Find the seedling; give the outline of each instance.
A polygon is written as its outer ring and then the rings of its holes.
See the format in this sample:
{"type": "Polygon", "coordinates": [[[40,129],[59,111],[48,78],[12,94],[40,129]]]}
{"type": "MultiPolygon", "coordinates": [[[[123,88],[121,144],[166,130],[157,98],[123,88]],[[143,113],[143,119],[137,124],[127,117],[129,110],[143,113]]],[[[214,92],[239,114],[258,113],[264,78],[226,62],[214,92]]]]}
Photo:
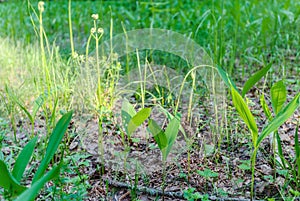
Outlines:
{"type": "MultiPolygon", "coordinates": [[[[130,141],[138,142],[139,140],[136,138],[132,138],[132,135],[138,127],[144,123],[147,120],[151,113],[151,108],[144,108],[137,112],[135,110],[133,106],[128,100],[124,99],[122,105],[121,114],[122,120],[122,124],[125,131],[127,137],[127,141],[126,141],[124,132],[121,132],[122,141],[124,146],[125,146],[125,155],[131,150],[129,145],[130,141]]],[[[126,170],[126,157],[127,159],[126,155],[124,158],[124,170],[126,170]]]]}
{"type": "Polygon", "coordinates": [[[219,176],[219,174],[211,170],[212,169],[205,168],[203,171],[199,170],[197,170],[197,174],[198,174],[203,177],[205,178],[205,187],[207,187],[207,180],[209,180],[213,178],[215,178],[219,176]]]}
{"type": "Polygon", "coordinates": [[[48,142],[48,146],[46,150],[46,153],[39,166],[33,178],[32,183],[30,189],[20,184],[20,182],[24,174],[26,167],[29,162],[35,147],[37,141],[37,137],[33,138],[23,149],[19,155],[16,161],[12,172],[9,172],[6,164],[4,160],[0,160],[0,178],[1,176],[0,185],[1,187],[8,191],[12,198],[18,196],[17,201],[25,201],[34,200],[40,190],[44,185],[47,182],[59,175],[60,165],[56,165],[49,171],[45,175],[45,172],[57,149],[67,129],[71,119],[73,112],[71,111],[62,116],[56,125],[48,142]]]}
{"type": "MultiPolygon", "coordinates": [[[[163,174],[163,179],[162,190],[164,195],[165,186],[166,172],[166,164],[167,158],[177,137],[178,131],[179,133],[180,123],[180,114],[178,113],[171,119],[165,131],[157,124],[155,120],[151,119],[150,119],[148,127],[149,130],[152,134],[162,154],[162,160],[163,166],[162,170],[163,174]]],[[[164,201],[164,197],[163,195],[163,199],[164,201]]]]}
{"type": "MultiPolygon", "coordinates": [[[[300,93],[297,94],[285,107],[281,108],[277,114],[263,129],[259,136],[257,125],[253,116],[249,108],[243,98],[238,91],[236,87],[232,81],[229,77],[227,73],[225,73],[219,66],[218,69],[219,73],[224,81],[230,88],[232,96],[233,104],[241,118],[243,119],[250,131],[252,140],[253,150],[251,158],[251,169],[252,173],[251,180],[251,200],[254,196],[254,181],[255,177],[254,177],[256,158],[257,152],[262,141],[271,133],[277,130],[295,111],[299,107],[300,103],[300,93]]],[[[267,73],[266,69],[270,68],[267,66],[259,71],[250,78],[246,83],[243,90],[243,95],[262,77],[267,73]]]]}

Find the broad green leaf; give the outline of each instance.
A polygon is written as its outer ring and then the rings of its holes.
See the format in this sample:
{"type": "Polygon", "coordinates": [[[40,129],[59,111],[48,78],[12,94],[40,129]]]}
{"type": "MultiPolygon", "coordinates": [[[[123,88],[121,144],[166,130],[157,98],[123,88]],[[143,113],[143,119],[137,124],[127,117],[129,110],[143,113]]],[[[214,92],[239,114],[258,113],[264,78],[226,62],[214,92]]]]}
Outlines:
{"type": "Polygon", "coordinates": [[[25,191],[19,196],[18,197],[15,201],[30,201],[34,200],[39,193],[42,188],[44,187],[45,183],[46,183],[55,177],[57,177],[59,174],[59,170],[60,170],[59,166],[55,166],[48,172],[38,180],[29,188],[25,191]]]}
{"type": "Polygon", "coordinates": [[[18,181],[12,176],[8,170],[6,165],[4,161],[0,160],[0,187],[1,187],[8,191],[12,193],[12,195],[17,195],[21,194],[25,189],[26,191],[26,187],[20,185],[18,181]]]}
{"type": "Polygon", "coordinates": [[[263,93],[260,97],[260,103],[267,118],[270,120],[272,119],[272,115],[268,106],[265,99],[265,98],[263,93]]]}
{"type": "Polygon", "coordinates": [[[226,72],[219,66],[217,66],[217,69],[219,74],[227,86],[227,87],[231,88],[232,85],[237,92],[238,90],[235,84],[226,72]]]}
{"type": "Polygon", "coordinates": [[[283,80],[281,80],[274,84],[271,88],[271,100],[273,109],[275,114],[279,114],[278,113],[286,101],[287,94],[286,90],[286,86],[284,84],[283,80]]]}
{"type": "Polygon", "coordinates": [[[260,144],[267,136],[268,135],[279,128],[295,111],[299,106],[300,104],[300,94],[299,92],[289,104],[288,104],[283,108],[280,111],[269,123],[263,130],[258,138],[258,140],[256,144],[256,147],[259,147],[260,144]]]}
{"type": "Polygon", "coordinates": [[[47,167],[54,155],[66,131],[70,122],[72,117],[73,111],[70,111],[61,117],[61,118],[56,125],[50,137],[44,158],[43,158],[39,167],[35,175],[34,176],[32,183],[34,183],[41,178],[45,171],[47,167]]]}
{"type": "Polygon", "coordinates": [[[142,109],[135,115],[131,118],[128,124],[128,131],[127,135],[128,133],[131,137],[131,135],[145,120],[149,117],[151,113],[151,109],[149,108],[144,108],[142,109]]]}
{"type": "Polygon", "coordinates": [[[31,157],[34,150],[35,145],[37,140],[37,136],[27,143],[27,144],[23,149],[19,155],[14,165],[14,170],[13,168],[12,174],[17,181],[20,182],[21,179],[28,163],[29,163],[31,157]]]}
{"type": "Polygon", "coordinates": [[[254,145],[255,145],[257,140],[258,134],[258,129],[256,123],[252,114],[250,110],[245,102],[239,93],[232,87],[231,88],[233,103],[233,104],[236,109],[238,113],[244,121],[250,130],[252,134],[252,140],[254,145]]]}
{"type": "Polygon", "coordinates": [[[160,150],[162,150],[167,147],[167,140],[166,136],[164,132],[160,127],[155,121],[156,120],[150,119],[148,124],[148,128],[152,134],[155,140],[158,145],[160,150]]]}
{"type": "Polygon", "coordinates": [[[126,99],[124,99],[122,103],[122,107],[121,110],[124,111],[129,114],[131,118],[136,114],[136,112],[132,104],[126,99]]]}
{"type": "Polygon", "coordinates": [[[175,141],[177,137],[179,130],[180,122],[180,118],[176,115],[169,123],[165,131],[165,133],[167,140],[168,144],[166,148],[166,152],[164,157],[165,161],[167,157],[170,152],[175,141]]]}
{"type": "Polygon", "coordinates": [[[126,99],[124,99],[122,103],[121,114],[122,119],[122,123],[124,127],[127,134],[129,133],[128,128],[129,123],[132,117],[136,115],[136,112],[134,108],[130,102],[126,99]]]}
{"type": "Polygon", "coordinates": [[[244,97],[247,92],[264,76],[265,76],[271,67],[271,64],[269,64],[263,68],[255,73],[255,74],[248,79],[244,85],[242,92],[242,97],[244,97]]]}
{"type": "MultiPolygon", "coordinates": [[[[159,105],[159,109],[168,119],[169,120],[170,120],[175,117],[166,109],[159,105]]],[[[183,134],[183,136],[186,138],[187,137],[184,129],[180,123],[179,131],[183,134]]],[[[179,113],[178,114],[179,116],[179,113]]]]}

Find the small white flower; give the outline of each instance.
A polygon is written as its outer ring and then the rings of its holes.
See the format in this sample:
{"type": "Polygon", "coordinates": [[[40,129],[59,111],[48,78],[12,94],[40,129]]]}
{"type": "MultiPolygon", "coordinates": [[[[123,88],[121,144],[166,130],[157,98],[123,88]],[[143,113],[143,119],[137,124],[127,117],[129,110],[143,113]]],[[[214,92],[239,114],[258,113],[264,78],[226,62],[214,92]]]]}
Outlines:
{"type": "Polygon", "coordinates": [[[97,14],[92,14],[91,17],[95,20],[97,20],[99,17],[99,15],[97,14]]]}

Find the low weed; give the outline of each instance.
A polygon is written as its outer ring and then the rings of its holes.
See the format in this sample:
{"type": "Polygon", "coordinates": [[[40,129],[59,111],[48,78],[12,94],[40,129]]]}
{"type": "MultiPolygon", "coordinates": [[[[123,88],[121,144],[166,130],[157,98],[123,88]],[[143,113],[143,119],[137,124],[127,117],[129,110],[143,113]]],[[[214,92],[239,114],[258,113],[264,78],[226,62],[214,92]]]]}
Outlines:
{"type": "MultiPolygon", "coordinates": [[[[242,91],[242,94],[240,94],[236,86],[228,75],[219,67],[218,69],[221,76],[225,82],[230,87],[233,103],[233,104],[241,118],[242,118],[251,132],[252,144],[251,167],[252,174],[251,179],[251,199],[255,198],[254,197],[254,186],[255,174],[254,176],[255,168],[256,158],[261,142],[270,134],[278,129],[287,119],[291,117],[296,110],[300,105],[300,93],[296,94],[296,95],[287,105],[283,107],[285,100],[285,96],[281,94],[284,93],[284,88],[280,88],[279,90],[271,89],[273,99],[272,103],[274,110],[278,112],[274,118],[267,124],[259,134],[258,128],[253,115],[250,109],[246,103],[243,98],[248,90],[260,80],[267,73],[271,66],[266,66],[251,77],[249,79],[245,84],[242,91]]],[[[263,109],[267,112],[267,107],[263,109]]],[[[267,114],[271,114],[268,111],[267,114]]]]}
{"type": "Polygon", "coordinates": [[[45,183],[49,181],[58,176],[61,164],[63,160],[58,164],[53,166],[51,170],[46,173],[45,172],[53,157],[70,123],[73,112],[71,111],[62,116],[56,125],[49,139],[47,148],[44,156],[32,179],[31,187],[28,188],[20,183],[34,150],[34,148],[37,142],[38,138],[36,137],[30,140],[20,153],[16,160],[13,170],[10,172],[7,167],[7,165],[4,160],[0,160],[1,176],[2,179],[0,183],[0,186],[5,189],[7,198],[17,198],[14,200],[33,200],[37,196],[39,192],[43,187],[45,183]]]}

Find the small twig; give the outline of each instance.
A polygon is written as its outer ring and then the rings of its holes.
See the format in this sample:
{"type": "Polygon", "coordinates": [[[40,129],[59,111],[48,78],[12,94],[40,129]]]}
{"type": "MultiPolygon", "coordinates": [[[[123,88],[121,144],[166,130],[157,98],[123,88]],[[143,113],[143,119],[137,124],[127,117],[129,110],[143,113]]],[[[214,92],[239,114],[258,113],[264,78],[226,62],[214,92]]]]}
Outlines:
{"type": "Polygon", "coordinates": [[[119,201],[120,201],[130,194],[130,191],[127,191],[126,193],[121,196],[118,200],[119,201]]]}
{"type": "MultiPolygon", "coordinates": [[[[148,194],[152,196],[162,196],[163,194],[162,190],[154,189],[156,188],[151,188],[143,186],[137,186],[137,191],[148,194]]],[[[124,182],[115,181],[108,178],[104,178],[103,180],[107,181],[109,185],[111,185],[120,188],[124,188],[131,189],[132,187],[131,185],[124,182]]],[[[250,199],[234,198],[225,198],[213,196],[209,196],[209,200],[216,201],[250,201],[250,199]]],[[[165,191],[164,194],[166,196],[175,198],[184,199],[183,194],[182,192],[179,192],[165,191]]],[[[252,200],[255,201],[263,201],[261,200],[252,200]]]]}

